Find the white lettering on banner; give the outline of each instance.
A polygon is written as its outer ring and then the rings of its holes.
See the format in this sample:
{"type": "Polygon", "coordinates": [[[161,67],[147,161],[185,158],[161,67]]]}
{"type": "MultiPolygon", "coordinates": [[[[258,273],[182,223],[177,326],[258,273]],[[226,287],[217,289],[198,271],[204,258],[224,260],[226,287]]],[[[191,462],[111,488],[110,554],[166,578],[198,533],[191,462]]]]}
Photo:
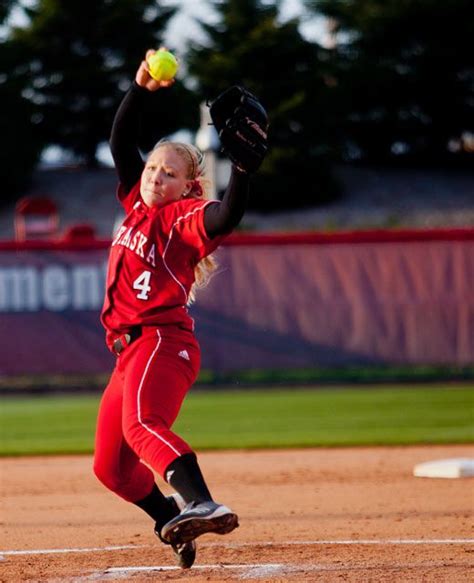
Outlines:
{"type": "Polygon", "coordinates": [[[24,268],[0,268],[0,311],[4,312],[29,311],[37,311],[40,307],[37,271],[35,267],[26,267],[24,268]]]}
{"type": "Polygon", "coordinates": [[[103,269],[98,269],[97,266],[78,266],[72,272],[72,310],[79,310],[95,309],[95,306],[101,306],[104,298],[104,288],[105,274],[103,269]]]}
{"type": "Polygon", "coordinates": [[[61,266],[52,265],[45,268],[43,272],[42,282],[43,288],[42,292],[43,298],[43,304],[46,310],[55,311],[62,311],[67,307],[69,299],[68,287],[69,287],[68,275],[65,269],[61,266]]]}
{"type": "Polygon", "coordinates": [[[56,264],[40,268],[28,266],[24,267],[0,267],[0,313],[21,312],[51,311],[55,312],[67,310],[81,311],[86,310],[101,310],[104,296],[106,269],[106,264],[71,266],[65,266],[56,264]]]}

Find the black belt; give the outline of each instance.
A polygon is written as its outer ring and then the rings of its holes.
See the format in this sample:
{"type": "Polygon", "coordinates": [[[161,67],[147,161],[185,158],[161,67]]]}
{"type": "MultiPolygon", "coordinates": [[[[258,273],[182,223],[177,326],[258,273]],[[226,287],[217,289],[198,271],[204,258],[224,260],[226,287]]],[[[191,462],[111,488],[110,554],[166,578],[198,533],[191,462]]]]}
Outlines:
{"type": "Polygon", "coordinates": [[[130,331],[117,338],[113,343],[113,349],[115,354],[119,355],[125,348],[142,335],[142,329],[140,326],[136,326],[128,330],[130,331]]]}

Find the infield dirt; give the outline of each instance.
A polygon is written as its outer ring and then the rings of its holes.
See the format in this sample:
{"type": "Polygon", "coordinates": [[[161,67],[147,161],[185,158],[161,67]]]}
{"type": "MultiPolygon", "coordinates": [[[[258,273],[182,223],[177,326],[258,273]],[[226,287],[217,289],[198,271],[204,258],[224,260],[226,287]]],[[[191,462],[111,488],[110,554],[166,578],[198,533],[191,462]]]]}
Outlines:
{"type": "Polygon", "coordinates": [[[460,446],[351,448],[207,453],[200,454],[201,464],[216,499],[229,505],[239,514],[241,526],[228,536],[205,535],[198,540],[198,556],[195,567],[188,571],[175,570],[171,550],[157,541],[150,521],[141,511],[105,490],[92,474],[91,456],[1,459],[2,527],[0,578],[1,582],[166,581],[218,582],[253,580],[263,582],[454,582],[473,580],[474,541],[473,536],[474,479],[425,479],[412,477],[413,465],[424,461],[457,457],[472,457],[472,446],[460,446]]]}

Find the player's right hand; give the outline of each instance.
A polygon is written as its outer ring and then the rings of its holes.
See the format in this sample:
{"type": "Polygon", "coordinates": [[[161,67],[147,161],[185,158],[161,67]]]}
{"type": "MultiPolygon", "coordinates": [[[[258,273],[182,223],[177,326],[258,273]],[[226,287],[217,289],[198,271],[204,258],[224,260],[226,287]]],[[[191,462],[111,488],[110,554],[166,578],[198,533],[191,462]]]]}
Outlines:
{"type": "MultiPolygon", "coordinates": [[[[135,81],[138,85],[151,91],[155,91],[159,89],[169,87],[174,84],[175,80],[174,78],[170,80],[164,81],[157,81],[151,77],[147,61],[150,55],[154,54],[157,51],[151,49],[146,52],[145,59],[141,63],[138,69],[136,74],[135,81]]],[[[166,50],[168,50],[164,47],[159,47],[166,50]]]]}

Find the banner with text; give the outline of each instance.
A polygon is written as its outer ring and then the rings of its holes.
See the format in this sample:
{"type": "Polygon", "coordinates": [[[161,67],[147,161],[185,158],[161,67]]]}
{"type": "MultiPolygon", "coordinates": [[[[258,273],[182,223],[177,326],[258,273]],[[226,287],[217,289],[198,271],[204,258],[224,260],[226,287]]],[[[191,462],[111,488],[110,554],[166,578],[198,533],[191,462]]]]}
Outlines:
{"type": "MultiPolygon", "coordinates": [[[[474,363],[474,240],[342,241],[322,242],[308,239],[261,241],[257,245],[245,240],[224,246],[216,253],[219,269],[207,288],[199,292],[197,302],[189,309],[196,321],[196,333],[202,349],[202,367],[219,372],[256,368],[271,369],[305,367],[381,364],[405,364],[469,365],[474,363]]],[[[104,346],[104,333],[99,318],[103,298],[107,256],[107,249],[70,250],[64,249],[0,249],[0,376],[42,374],[93,374],[111,371],[115,358],[104,346]]]]}

